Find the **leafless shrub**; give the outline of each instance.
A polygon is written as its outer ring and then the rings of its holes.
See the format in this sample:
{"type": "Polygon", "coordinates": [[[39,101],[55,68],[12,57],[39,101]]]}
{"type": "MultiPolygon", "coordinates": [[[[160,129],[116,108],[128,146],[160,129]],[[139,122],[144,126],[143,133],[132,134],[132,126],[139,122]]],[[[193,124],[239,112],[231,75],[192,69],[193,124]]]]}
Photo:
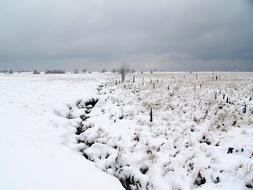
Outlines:
{"type": "Polygon", "coordinates": [[[120,73],[121,77],[121,81],[124,82],[125,80],[126,75],[129,71],[129,70],[126,64],[125,64],[121,66],[118,71],[120,73]]]}

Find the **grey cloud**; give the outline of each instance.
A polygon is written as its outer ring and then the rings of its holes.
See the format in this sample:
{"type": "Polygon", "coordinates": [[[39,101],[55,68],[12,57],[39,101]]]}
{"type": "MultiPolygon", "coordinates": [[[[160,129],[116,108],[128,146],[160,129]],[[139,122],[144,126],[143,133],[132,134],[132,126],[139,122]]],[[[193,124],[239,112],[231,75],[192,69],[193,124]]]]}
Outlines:
{"type": "Polygon", "coordinates": [[[85,67],[93,69],[110,68],[118,66],[121,62],[126,62],[133,67],[150,69],[155,67],[164,70],[241,70],[248,69],[253,70],[253,11],[252,0],[162,0],[158,1],[150,0],[125,1],[121,0],[111,0],[103,1],[95,0],[77,1],[63,0],[26,0],[22,1],[14,0],[0,2],[0,47],[0,68],[38,68],[42,69],[51,68],[81,68],[85,67]]]}

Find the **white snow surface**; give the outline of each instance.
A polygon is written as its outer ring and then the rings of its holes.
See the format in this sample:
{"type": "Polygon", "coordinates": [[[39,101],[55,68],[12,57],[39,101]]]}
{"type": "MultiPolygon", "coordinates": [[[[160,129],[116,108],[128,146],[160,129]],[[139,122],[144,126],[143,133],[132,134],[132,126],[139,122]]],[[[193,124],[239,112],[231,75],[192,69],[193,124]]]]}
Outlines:
{"type": "Polygon", "coordinates": [[[118,74],[91,74],[33,75],[29,74],[21,75],[16,74],[7,76],[0,75],[0,119],[1,123],[0,140],[0,189],[7,190],[54,189],[81,189],[90,190],[103,189],[118,190],[123,188],[113,176],[117,177],[127,190],[190,190],[194,189],[203,190],[247,190],[253,188],[253,73],[178,73],[128,74],[125,83],[120,83],[118,74]],[[93,98],[93,104],[98,99],[95,106],[86,102],[93,98]],[[152,107],[153,122],[150,121],[150,111],[152,107]]]}
{"type": "Polygon", "coordinates": [[[85,159],[81,154],[71,147],[72,141],[73,128],[70,127],[69,122],[65,117],[66,104],[71,103],[78,99],[88,99],[97,95],[97,85],[104,80],[104,76],[97,74],[71,75],[72,74],[56,75],[48,75],[14,74],[12,75],[0,75],[0,189],[4,190],[99,190],[103,189],[118,190],[123,189],[119,181],[115,178],[103,172],[99,169],[91,162],[85,159]]]}
{"type": "MultiPolygon", "coordinates": [[[[100,92],[99,101],[90,114],[88,119],[80,123],[78,117],[71,119],[73,126],[80,125],[83,131],[78,137],[79,141],[78,146],[81,151],[102,170],[119,178],[125,187],[132,190],[140,189],[157,190],[187,190],[196,189],[209,190],[213,189],[226,190],[245,190],[253,187],[253,73],[156,73],[154,74],[136,74],[135,79],[131,79],[132,75],[128,75],[128,79],[123,84],[115,79],[106,84],[100,92]],[[150,110],[152,106],[153,121],[150,123],[150,110]]],[[[72,113],[76,112],[77,108],[73,105],[72,113]]]]}

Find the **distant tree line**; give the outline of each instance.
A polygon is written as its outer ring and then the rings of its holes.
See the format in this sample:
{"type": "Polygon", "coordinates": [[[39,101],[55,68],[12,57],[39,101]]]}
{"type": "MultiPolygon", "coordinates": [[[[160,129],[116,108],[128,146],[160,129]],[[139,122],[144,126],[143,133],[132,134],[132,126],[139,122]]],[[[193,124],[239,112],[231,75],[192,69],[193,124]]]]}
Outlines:
{"type": "MultiPolygon", "coordinates": [[[[123,82],[127,73],[133,73],[137,72],[133,69],[131,69],[126,65],[121,65],[118,69],[114,68],[111,71],[111,73],[118,73],[121,75],[121,79],[123,82]]],[[[47,74],[63,74],[67,72],[64,70],[58,69],[54,69],[52,70],[48,70],[44,73],[47,74]]],[[[92,71],[88,71],[88,70],[84,68],[85,69],[78,69],[72,70],[72,73],[76,74],[83,73],[92,73],[92,71]]],[[[7,70],[7,69],[5,70],[0,70],[0,73],[11,74],[12,74],[15,72],[11,69],[7,70]]],[[[31,72],[32,71],[26,70],[18,70],[17,73],[27,72],[31,72]]],[[[39,71],[35,69],[32,73],[35,74],[40,74],[40,71],[39,71]]],[[[101,73],[105,73],[109,71],[105,69],[101,69],[100,71],[101,73]]],[[[152,73],[157,71],[155,68],[154,70],[150,70],[151,75],[152,73]]],[[[143,74],[143,72],[141,69],[141,74],[143,74]]]]}
{"type": "Polygon", "coordinates": [[[1,70],[0,73],[9,73],[9,70],[1,70]]]}
{"type": "Polygon", "coordinates": [[[67,73],[63,70],[48,70],[44,73],[47,74],[62,74],[67,73]]]}

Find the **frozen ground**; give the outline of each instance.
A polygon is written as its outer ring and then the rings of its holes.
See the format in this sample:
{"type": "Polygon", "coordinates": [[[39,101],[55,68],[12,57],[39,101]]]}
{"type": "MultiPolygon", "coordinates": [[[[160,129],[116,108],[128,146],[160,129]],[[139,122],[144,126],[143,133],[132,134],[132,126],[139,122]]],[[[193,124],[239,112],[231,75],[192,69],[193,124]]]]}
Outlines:
{"type": "Polygon", "coordinates": [[[133,80],[130,75],[124,85],[114,79],[99,88],[99,101],[93,109],[82,106],[86,103],[77,100],[70,105],[64,114],[69,116],[72,126],[77,129],[73,136],[77,144],[75,148],[83,153],[86,158],[95,162],[97,166],[106,172],[119,178],[123,186],[127,189],[181,190],[204,189],[240,190],[253,188],[253,103],[252,99],[253,93],[253,73],[205,73],[199,74],[181,73],[161,74],[149,74],[137,75],[133,80]],[[80,109],[84,109],[87,113],[80,116],[80,109]],[[150,119],[150,113],[152,107],[152,123],[150,119]]]}
{"type": "Polygon", "coordinates": [[[120,182],[126,189],[173,190],[187,190],[194,189],[209,190],[213,189],[226,190],[245,190],[253,187],[253,73],[156,73],[152,74],[142,74],[128,75],[127,80],[124,84],[118,82],[119,76],[109,74],[75,75],[68,74],[60,75],[22,75],[0,76],[0,119],[1,123],[0,142],[0,189],[8,190],[51,189],[111,189],[122,189],[120,182]],[[117,177],[120,181],[104,173],[111,174],[117,177]],[[152,121],[150,121],[151,109],[152,107],[152,121]],[[105,172],[96,169],[95,165],[105,172]]]}
{"type": "Polygon", "coordinates": [[[112,189],[116,190],[123,189],[119,181],[115,178],[101,171],[91,162],[83,158],[80,153],[74,150],[69,147],[69,141],[72,131],[68,124],[69,121],[64,118],[57,115],[58,111],[66,108],[66,104],[78,98],[82,98],[87,99],[96,95],[96,90],[97,86],[103,79],[103,77],[95,75],[47,75],[15,74],[10,76],[0,75],[0,176],[0,190],[91,190],[112,189]]]}

